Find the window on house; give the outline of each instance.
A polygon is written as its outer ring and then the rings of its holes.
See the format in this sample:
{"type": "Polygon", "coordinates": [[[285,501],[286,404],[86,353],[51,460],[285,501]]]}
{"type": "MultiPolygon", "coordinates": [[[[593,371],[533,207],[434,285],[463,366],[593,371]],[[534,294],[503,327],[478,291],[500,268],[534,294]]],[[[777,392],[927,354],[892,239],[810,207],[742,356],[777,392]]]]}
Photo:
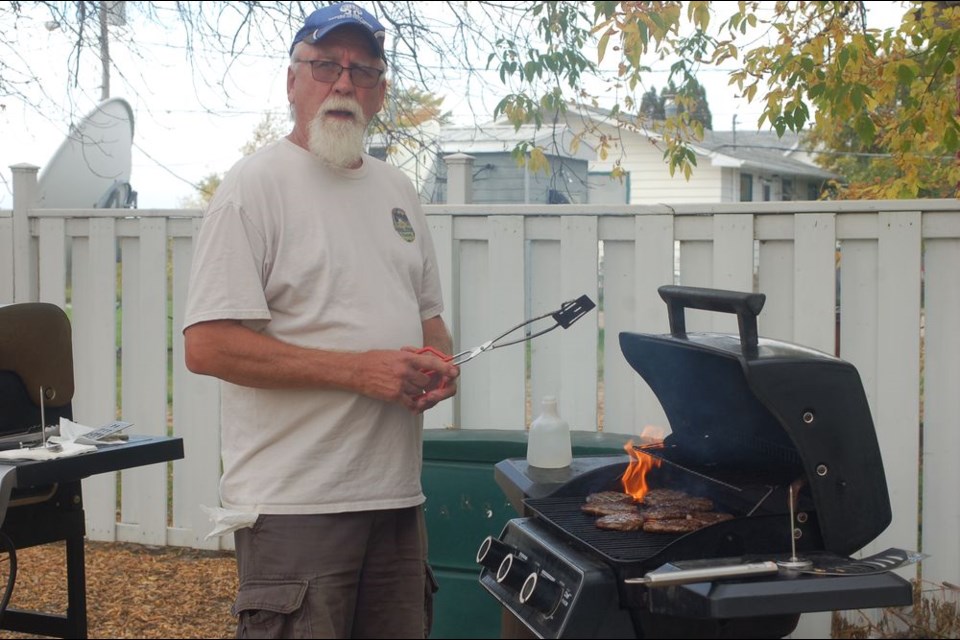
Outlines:
{"type": "Polygon", "coordinates": [[[762,184],[762,201],[766,202],[771,200],[771,186],[768,181],[762,184]]]}
{"type": "Polygon", "coordinates": [[[753,200],[752,193],[753,195],[753,176],[750,174],[740,173],[740,201],[748,202],[753,200]]]}
{"type": "Polygon", "coordinates": [[[793,180],[789,179],[782,179],[782,192],[781,199],[784,201],[789,201],[794,199],[793,192],[793,180]]]}

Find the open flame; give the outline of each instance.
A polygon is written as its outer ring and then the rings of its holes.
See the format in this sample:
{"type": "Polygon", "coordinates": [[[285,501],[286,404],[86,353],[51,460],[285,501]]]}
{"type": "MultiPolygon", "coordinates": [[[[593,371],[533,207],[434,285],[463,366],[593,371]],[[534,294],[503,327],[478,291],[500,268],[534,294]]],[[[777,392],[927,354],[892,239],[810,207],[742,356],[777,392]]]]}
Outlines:
{"type": "MultiPolygon", "coordinates": [[[[637,502],[641,502],[650,489],[647,482],[647,473],[655,468],[659,468],[662,464],[660,460],[634,447],[632,438],[624,445],[624,449],[630,457],[630,461],[621,479],[624,492],[630,494],[637,502]]],[[[644,446],[645,449],[662,448],[663,444],[662,440],[644,446]]]]}

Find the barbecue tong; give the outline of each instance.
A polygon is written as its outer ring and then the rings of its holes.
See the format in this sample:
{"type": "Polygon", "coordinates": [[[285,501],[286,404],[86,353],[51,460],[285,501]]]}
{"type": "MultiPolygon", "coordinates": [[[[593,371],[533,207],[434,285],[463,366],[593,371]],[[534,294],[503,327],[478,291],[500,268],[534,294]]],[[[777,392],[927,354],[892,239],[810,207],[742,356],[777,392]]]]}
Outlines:
{"type": "Polygon", "coordinates": [[[482,353],[498,348],[528,341],[534,338],[549,332],[559,327],[567,328],[597,305],[585,294],[575,299],[563,303],[559,309],[527,320],[513,327],[496,337],[477,346],[452,355],[448,355],[430,346],[419,349],[416,353],[430,353],[452,364],[459,365],[468,362],[482,353]],[[520,329],[551,316],[556,323],[539,331],[506,341],[502,340],[520,329]]]}

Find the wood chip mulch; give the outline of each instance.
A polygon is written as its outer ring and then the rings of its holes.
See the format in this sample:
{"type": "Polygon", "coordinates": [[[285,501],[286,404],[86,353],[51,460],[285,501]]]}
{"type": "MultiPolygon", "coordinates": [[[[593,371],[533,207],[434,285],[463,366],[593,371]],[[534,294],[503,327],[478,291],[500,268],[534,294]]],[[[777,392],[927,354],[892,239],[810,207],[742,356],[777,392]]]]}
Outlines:
{"type": "MultiPolygon", "coordinates": [[[[235,619],[229,612],[238,586],[234,553],[120,543],[86,542],[85,548],[86,564],[88,636],[92,638],[233,638],[236,632],[235,619]]],[[[63,543],[54,543],[17,551],[17,578],[9,607],[65,615],[67,600],[66,587],[65,548],[63,543]]],[[[0,638],[18,638],[41,637],[0,630],[0,638]]],[[[9,565],[3,553],[1,595],[9,565]]]]}

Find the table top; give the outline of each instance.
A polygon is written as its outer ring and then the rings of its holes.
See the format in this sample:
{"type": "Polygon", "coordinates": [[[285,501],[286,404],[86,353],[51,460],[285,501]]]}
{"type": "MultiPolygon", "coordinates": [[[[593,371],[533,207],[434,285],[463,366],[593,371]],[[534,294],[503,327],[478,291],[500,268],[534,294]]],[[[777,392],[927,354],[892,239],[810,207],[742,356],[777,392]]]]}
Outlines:
{"type": "Polygon", "coordinates": [[[126,442],[101,446],[97,450],[73,456],[41,461],[10,461],[0,464],[0,471],[15,468],[15,483],[12,488],[23,488],[77,480],[103,473],[179,459],[184,457],[183,442],[181,438],[154,436],[130,435],[126,442]]]}

